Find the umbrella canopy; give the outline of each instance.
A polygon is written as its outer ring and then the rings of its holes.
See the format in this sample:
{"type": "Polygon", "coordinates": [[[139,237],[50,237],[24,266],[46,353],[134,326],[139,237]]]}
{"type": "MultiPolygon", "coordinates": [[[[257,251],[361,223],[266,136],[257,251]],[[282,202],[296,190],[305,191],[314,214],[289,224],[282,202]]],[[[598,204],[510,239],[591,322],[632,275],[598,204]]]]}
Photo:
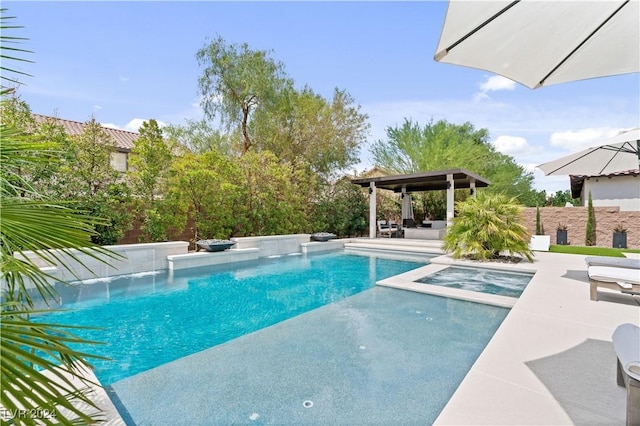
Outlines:
{"type": "Polygon", "coordinates": [[[640,169],[640,127],[630,131],[620,134],[609,139],[602,144],[537,166],[547,175],[576,175],[593,176],[604,175],[619,172],[640,169]]]}
{"type": "Polygon", "coordinates": [[[640,72],[640,0],[578,1],[539,1],[535,0],[476,2],[450,0],[443,28],[435,57],[437,61],[490,71],[532,88],[571,81],[636,72],[640,72]]]}

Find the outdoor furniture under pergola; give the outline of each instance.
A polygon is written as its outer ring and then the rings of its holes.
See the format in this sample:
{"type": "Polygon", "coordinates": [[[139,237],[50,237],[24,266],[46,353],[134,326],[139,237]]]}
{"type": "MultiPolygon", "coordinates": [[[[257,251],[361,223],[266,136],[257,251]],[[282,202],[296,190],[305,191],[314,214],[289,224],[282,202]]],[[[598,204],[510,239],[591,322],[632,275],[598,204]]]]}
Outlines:
{"type": "Polygon", "coordinates": [[[370,196],[369,231],[370,238],[376,238],[376,192],[378,188],[404,194],[416,192],[447,190],[447,209],[446,218],[448,227],[454,216],[454,189],[471,189],[471,195],[475,196],[476,188],[489,186],[490,181],[465,169],[455,169],[399,175],[352,179],[352,183],[364,187],[368,187],[370,196]]]}

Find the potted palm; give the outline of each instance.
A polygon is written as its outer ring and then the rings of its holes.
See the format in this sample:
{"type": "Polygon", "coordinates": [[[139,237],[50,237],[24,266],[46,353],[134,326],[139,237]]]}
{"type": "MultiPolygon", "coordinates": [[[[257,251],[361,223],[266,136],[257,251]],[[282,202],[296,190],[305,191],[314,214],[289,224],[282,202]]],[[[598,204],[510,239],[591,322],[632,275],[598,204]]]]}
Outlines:
{"type": "Polygon", "coordinates": [[[556,243],[559,245],[568,245],[568,233],[566,224],[560,223],[559,223],[557,227],[556,236],[556,243]]]}
{"type": "Polygon", "coordinates": [[[620,222],[616,226],[613,231],[613,248],[627,248],[627,231],[620,222]]]}

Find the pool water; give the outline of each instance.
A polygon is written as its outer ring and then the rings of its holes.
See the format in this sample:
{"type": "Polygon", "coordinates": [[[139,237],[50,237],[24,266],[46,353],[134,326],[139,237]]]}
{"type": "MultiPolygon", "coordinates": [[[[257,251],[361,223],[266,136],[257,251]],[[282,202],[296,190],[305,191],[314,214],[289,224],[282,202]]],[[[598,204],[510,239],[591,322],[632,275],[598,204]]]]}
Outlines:
{"type": "Polygon", "coordinates": [[[340,252],[292,256],[197,269],[171,274],[166,273],[111,279],[70,287],[59,287],[63,308],[69,311],[48,313],[39,318],[54,323],[103,327],[99,330],[81,330],[76,333],[82,337],[108,343],[91,347],[89,352],[110,358],[114,361],[92,360],[96,375],[105,386],[125,378],[261,329],[374,287],[376,281],[414,269],[428,263],[428,258],[392,259],[374,255],[365,256],[340,252]]]}
{"type": "Polygon", "coordinates": [[[434,285],[480,292],[511,297],[519,297],[522,293],[534,274],[518,272],[507,272],[481,268],[450,267],[416,280],[416,282],[434,285]]]}
{"type": "Polygon", "coordinates": [[[313,310],[253,333],[235,339],[117,382],[111,386],[131,425],[219,425],[248,424],[303,425],[431,425],[438,416],[509,311],[505,308],[377,286],[349,297],[313,310]]]}

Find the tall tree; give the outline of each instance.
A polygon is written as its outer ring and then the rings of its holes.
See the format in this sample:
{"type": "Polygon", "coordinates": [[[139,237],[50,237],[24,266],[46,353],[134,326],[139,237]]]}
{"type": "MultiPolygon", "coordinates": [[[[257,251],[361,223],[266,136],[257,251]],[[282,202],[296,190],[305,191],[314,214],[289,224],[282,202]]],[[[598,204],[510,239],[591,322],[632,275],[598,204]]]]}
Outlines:
{"type": "Polygon", "coordinates": [[[365,141],[369,130],[368,116],[360,112],[360,107],[354,104],[354,99],[345,91],[336,88],[330,101],[317,94],[310,87],[306,86],[300,91],[291,88],[287,89],[278,98],[277,107],[269,110],[261,110],[256,113],[252,126],[259,147],[273,152],[279,159],[291,162],[295,166],[301,163],[309,164],[313,172],[323,175],[327,181],[335,172],[343,170],[357,162],[360,148],[365,141]]]}
{"type": "Polygon", "coordinates": [[[510,197],[517,197],[527,205],[536,198],[532,187],[533,175],[517,164],[512,157],[499,153],[489,142],[489,135],[486,129],[476,129],[470,122],[459,125],[449,123],[444,120],[428,123],[425,127],[406,119],[402,126],[387,129],[387,139],[378,141],[372,146],[372,153],[377,164],[397,173],[407,173],[455,168],[465,168],[490,180],[491,184],[486,191],[490,193],[502,193],[510,197]]]}
{"type": "Polygon", "coordinates": [[[292,83],[285,75],[283,65],[269,56],[270,52],[250,49],[247,44],[230,44],[220,36],[205,44],[196,54],[199,65],[203,67],[202,74],[199,79],[199,88],[202,99],[201,104],[208,119],[217,119],[229,130],[239,129],[242,135],[243,144],[241,150],[242,156],[253,146],[253,138],[249,131],[251,118],[255,110],[271,108],[281,91],[292,83]]]}
{"type": "Polygon", "coordinates": [[[163,132],[158,125],[157,120],[151,119],[143,123],[139,130],[139,137],[136,141],[135,146],[132,150],[129,161],[130,167],[129,177],[132,185],[133,194],[143,200],[147,205],[151,205],[164,191],[166,174],[171,165],[173,156],[171,148],[163,136],[163,132]]]}
{"type": "Polygon", "coordinates": [[[135,213],[141,224],[141,241],[161,241],[167,239],[166,227],[160,212],[163,201],[163,196],[166,190],[166,181],[173,158],[172,147],[169,141],[164,139],[163,132],[155,119],[144,121],[139,130],[139,136],[131,153],[129,162],[130,166],[128,173],[129,182],[134,198],[135,213]]]}
{"type": "Polygon", "coordinates": [[[233,143],[237,138],[232,134],[224,134],[220,130],[213,128],[209,121],[204,119],[200,120],[186,120],[185,125],[169,125],[162,129],[168,140],[172,141],[173,148],[183,147],[197,154],[212,151],[217,151],[226,155],[232,155],[234,151],[242,151],[236,148],[233,143]]]}
{"type": "Polygon", "coordinates": [[[131,199],[129,188],[121,177],[120,173],[111,166],[111,154],[115,149],[115,143],[93,117],[85,123],[83,133],[69,137],[64,160],[51,182],[55,198],[60,200],[77,202],[79,207],[93,215],[108,220],[108,224],[96,226],[97,235],[92,236],[92,242],[104,245],[115,244],[119,240],[130,225],[130,216],[129,211],[131,199]]]}

